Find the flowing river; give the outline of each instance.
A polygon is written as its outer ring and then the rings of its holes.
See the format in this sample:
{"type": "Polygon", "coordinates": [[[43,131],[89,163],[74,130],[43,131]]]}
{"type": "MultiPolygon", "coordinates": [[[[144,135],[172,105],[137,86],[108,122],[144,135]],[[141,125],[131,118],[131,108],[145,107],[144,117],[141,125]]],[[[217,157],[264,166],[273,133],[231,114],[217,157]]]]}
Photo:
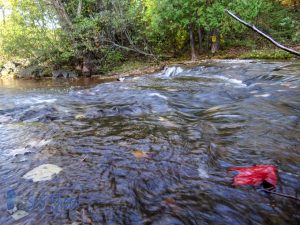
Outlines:
{"type": "Polygon", "coordinates": [[[75,225],[86,224],[167,225],[212,224],[217,225],[264,224],[269,225],[300,224],[300,201],[262,193],[251,187],[233,187],[232,182],[234,173],[226,171],[229,167],[246,166],[257,164],[271,164],[277,166],[279,179],[277,191],[300,198],[300,62],[229,61],[208,61],[194,68],[170,67],[159,73],[140,77],[126,78],[124,82],[96,83],[92,81],[50,81],[44,82],[30,81],[0,82],[0,224],[34,224],[75,225]],[[23,178],[27,172],[43,164],[54,164],[62,170],[48,180],[36,182],[23,178]],[[12,216],[16,210],[23,212],[19,218],[12,216]]]}

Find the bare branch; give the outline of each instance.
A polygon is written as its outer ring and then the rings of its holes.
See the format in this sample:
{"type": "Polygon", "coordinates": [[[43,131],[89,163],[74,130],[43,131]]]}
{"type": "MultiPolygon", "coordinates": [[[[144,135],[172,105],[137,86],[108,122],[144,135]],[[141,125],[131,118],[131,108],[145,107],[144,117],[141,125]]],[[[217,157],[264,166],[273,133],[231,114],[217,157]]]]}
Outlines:
{"type": "Polygon", "coordinates": [[[51,3],[55,10],[59,18],[59,20],[61,24],[64,29],[69,31],[73,29],[73,25],[70,18],[65,9],[64,5],[61,0],[47,0],[51,3]]]}
{"type": "Polygon", "coordinates": [[[249,23],[248,23],[241,19],[237,16],[231,12],[229,10],[225,9],[226,12],[235,19],[239,22],[251,29],[253,30],[266,39],[272,43],[279,48],[288,52],[295,55],[300,56],[300,52],[297,51],[292,49],[288,48],[281,44],[276,41],[271,37],[258,29],[253,25],[249,23]]]}
{"type": "Polygon", "coordinates": [[[77,10],[77,16],[79,17],[81,15],[82,7],[82,0],[79,0],[77,10]]]}
{"type": "Polygon", "coordinates": [[[133,51],[143,55],[148,56],[155,57],[155,55],[147,53],[143,51],[136,48],[131,48],[124,46],[118,44],[112,41],[107,40],[106,42],[111,43],[113,46],[124,49],[128,51],[133,51]]]}

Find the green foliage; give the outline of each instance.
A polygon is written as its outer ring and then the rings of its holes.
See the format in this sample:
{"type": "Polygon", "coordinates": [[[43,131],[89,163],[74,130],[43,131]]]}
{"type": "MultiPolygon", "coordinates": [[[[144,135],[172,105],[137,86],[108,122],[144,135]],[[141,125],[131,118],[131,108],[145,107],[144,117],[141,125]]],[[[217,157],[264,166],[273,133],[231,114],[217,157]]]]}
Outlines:
{"type": "Polygon", "coordinates": [[[240,58],[245,59],[288,59],[293,58],[293,55],[289,53],[282,50],[267,49],[265,50],[254,50],[252,51],[241,55],[240,58]]]}
{"type": "Polygon", "coordinates": [[[50,28],[54,23],[54,15],[49,11],[44,11],[46,5],[43,5],[42,2],[25,0],[11,0],[6,2],[5,8],[8,14],[0,25],[0,29],[1,33],[0,38],[0,51],[1,55],[8,60],[19,58],[21,59],[38,60],[59,60],[55,53],[60,52],[64,52],[63,58],[66,58],[66,54],[68,54],[68,43],[62,38],[63,34],[61,30],[50,28]]]}
{"type": "Polygon", "coordinates": [[[62,65],[88,58],[94,59],[97,68],[101,66],[101,70],[106,70],[125,61],[128,56],[135,56],[142,53],[168,54],[178,55],[183,53],[188,48],[189,35],[188,31],[191,26],[195,35],[200,26],[204,31],[206,42],[209,38],[209,31],[218,30],[225,38],[226,47],[239,46],[254,48],[260,43],[265,43],[261,39],[257,38],[253,32],[234,20],[225,13],[224,9],[228,9],[236,13],[242,18],[268,33],[277,40],[288,43],[296,43],[300,41],[300,14],[294,11],[294,0],[197,0],[105,0],[101,1],[95,0],[82,0],[82,8],[78,7],[79,0],[61,1],[66,13],[72,25],[70,29],[64,29],[62,18],[58,11],[50,3],[54,0],[0,0],[0,9],[6,12],[5,20],[0,21],[0,53],[2,60],[9,60],[17,58],[25,58],[35,62],[62,65]]]}

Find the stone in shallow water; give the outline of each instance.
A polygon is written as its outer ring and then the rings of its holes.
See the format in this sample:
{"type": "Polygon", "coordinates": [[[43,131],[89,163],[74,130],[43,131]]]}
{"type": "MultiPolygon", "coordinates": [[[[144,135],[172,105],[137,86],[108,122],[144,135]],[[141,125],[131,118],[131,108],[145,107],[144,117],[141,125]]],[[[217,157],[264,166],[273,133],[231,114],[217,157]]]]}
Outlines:
{"type": "Polygon", "coordinates": [[[168,216],[164,216],[156,220],[152,223],[150,224],[153,225],[183,225],[185,224],[178,219],[174,217],[168,216]]]}
{"type": "Polygon", "coordinates": [[[12,117],[3,115],[0,115],[0,123],[6,123],[11,121],[12,119],[12,117]]]}
{"type": "Polygon", "coordinates": [[[16,212],[11,215],[14,220],[18,220],[28,215],[30,215],[25,211],[21,210],[17,210],[16,212]]]}
{"type": "Polygon", "coordinates": [[[26,173],[23,177],[25,179],[32,179],[34,183],[35,182],[51,180],[53,175],[60,173],[63,170],[60,167],[52,164],[43,164],[26,173]]]}

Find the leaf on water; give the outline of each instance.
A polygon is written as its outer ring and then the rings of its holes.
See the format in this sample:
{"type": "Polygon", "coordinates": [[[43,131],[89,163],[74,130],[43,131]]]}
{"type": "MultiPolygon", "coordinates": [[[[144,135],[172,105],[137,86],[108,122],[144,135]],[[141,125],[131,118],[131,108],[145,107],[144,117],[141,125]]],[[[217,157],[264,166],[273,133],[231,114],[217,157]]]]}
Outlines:
{"type": "Polygon", "coordinates": [[[82,222],[85,224],[93,224],[92,220],[89,218],[85,209],[82,209],[81,212],[82,222]]]}
{"type": "Polygon", "coordinates": [[[83,155],[80,159],[81,162],[83,162],[87,161],[88,157],[88,155],[83,155]]]}
{"type": "Polygon", "coordinates": [[[25,179],[32,179],[34,183],[35,182],[51,180],[53,175],[60,173],[62,170],[62,168],[52,164],[43,164],[26,173],[23,177],[25,179]]]}
{"type": "Polygon", "coordinates": [[[240,173],[234,177],[234,183],[232,183],[236,186],[247,185],[253,185],[255,186],[260,185],[267,182],[267,183],[271,185],[271,187],[276,187],[277,183],[277,170],[276,166],[270,165],[254,165],[256,166],[248,167],[240,167],[230,168],[227,170],[232,171],[236,171],[240,173]]]}
{"type": "Polygon", "coordinates": [[[162,117],[159,117],[159,121],[166,121],[166,119],[162,117]]]}
{"type": "Polygon", "coordinates": [[[139,159],[146,158],[147,158],[147,159],[155,157],[157,154],[156,152],[146,152],[142,150],[136,150],[131,153],[135,156],[135,158],[139,159]]]}
{"type": "Polygon", "coordinates": [[[79,114],[75,116],[75,119],[82,119],[86,118],[84,114],[79,114]]]}
{"type": "Polygon", "coordinates": [[[158,119],[164,126],[171,127],[177,127],[179,126],[174,123],[163,117],[159,117],[158,119]]]}
{"type": "Polygon", "coordinates": [[[176,206],[176,202],[175,199],[171,198],[167,198],[163,200],[162,203],[163,206],[173,207],[176,206]]]}
{"type": "Polygon", "coordinates": [[[141,150],[136,150],[131,153],[135,156],[135,158],[139,159],[144,158],[149,158],[149,153],[145,152],[141,150]]]}
{"type": "Polygon", "coordinates": [[[16,212],[11,215],[14,220],[18,220],[28,215],[30,215],[25,211],[21,210],[17,210],[16,212]]]}
{"type": "Polygon", "coordinates": [[[26,147],[38,147],[36,148],[42,147],[50,143],[52,141],[50,140],[37,139],[33,139],[28,142],[26,147]]]}

